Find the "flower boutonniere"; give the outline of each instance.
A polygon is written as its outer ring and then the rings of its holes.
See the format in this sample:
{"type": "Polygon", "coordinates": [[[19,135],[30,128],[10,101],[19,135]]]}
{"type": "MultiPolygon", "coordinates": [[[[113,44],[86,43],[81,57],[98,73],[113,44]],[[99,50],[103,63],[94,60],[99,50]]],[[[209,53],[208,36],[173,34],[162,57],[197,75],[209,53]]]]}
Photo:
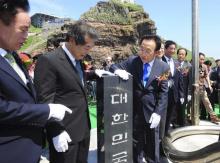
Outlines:
{"type": "Polygon", "coordinates": [[[182,72],[180,73],[184,76],[187,76],[189,71],[189,67],[185,66],[186,67],[182,66],[184,67],[178,66],[175,68],[180,72],[182,72]]]}
{"type": "Polygon", "coordinates": [[[26,53],[20,53],[19,56],[24,66],[25,66],[28,70],[31,65],[32,65],[33,61],[31,57],[32,56],[28,56],[30,55],[26,53]]]}
{"type": "Polygon", "coordinates": [[[156,80],[158,81],[158,87],[160,85],[161,81],[168,80],[168,78],[170,75],[170,70],[167,71],[158,76],[156,76],[156,80]]]}

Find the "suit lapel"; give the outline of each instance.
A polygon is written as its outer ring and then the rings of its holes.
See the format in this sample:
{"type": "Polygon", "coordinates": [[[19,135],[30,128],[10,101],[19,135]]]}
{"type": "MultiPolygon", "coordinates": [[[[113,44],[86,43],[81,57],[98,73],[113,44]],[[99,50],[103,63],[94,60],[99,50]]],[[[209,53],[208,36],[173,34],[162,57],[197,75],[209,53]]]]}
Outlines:
{"type": "MultiPolygon", "coordinates": [[[[83,85],[82,84],[80,77],[78,74],[77,70],[74,65],[73,65],[71,61],[65,52],[62,48],[59,48],[60,52],[59,51],[60,56],[59,54],[61,62],[63,62],[63,64],[62,64],[65,68],[66,70],[71,72],[71,75],[72,73],[77,82],[80,86],[85,94],[86,92],[86,91],[83,85]],[[66,63],[68,62],[69,64],[66,63]]],[[[83,75],[84,77],[84,73],[83,71],[83,75]]]]}
{"type": "MultiPolygon", "coordinates": [[[[33,96],[36,101],[36,93],[35,91],[32,82],[30,85],[32,85],[31,87],[28,87],[19,76],[15,71],[9,64],[1,55],[0,57],[0,69],[1,69],[7,73],[23,86],[27,91],[29,91],[32,96],[33,94],[33,96]]],[[[31,82],[31,80],[26,70],[24,70],[24,69],[20,64],[22,63],[18,62],[18,58],[16,56],[15,59],[17,63],[24,73],[28,81],[26,82],[31,82]]]]}
{"type": "Polygon", "coordinates": [[[135,58],[133,67],[135,68],[131,69],[135,72],[131,73],[135,75],[134,77],[134,81],[135,79],[138,86],[139,84],[139,87],[143,89],[144,87],[142,79],[143,73],[143,64],[140,58],[141,57],[136,57],[138,58],[135,58]]]}

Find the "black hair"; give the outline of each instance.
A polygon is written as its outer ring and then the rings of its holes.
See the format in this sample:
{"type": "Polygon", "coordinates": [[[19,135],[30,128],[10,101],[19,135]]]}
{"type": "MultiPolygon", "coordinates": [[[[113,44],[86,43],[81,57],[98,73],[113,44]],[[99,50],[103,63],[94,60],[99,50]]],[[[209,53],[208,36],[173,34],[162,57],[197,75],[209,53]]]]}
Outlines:
{"type": "Polygon", "coordinates": [[[184,48],[180,48],[177,50],[177,54],[178,54],[180,50],[184,50],[185,52],[185,56],[187,56],[187,50],[184,48]]]}
{"type": "Polygon", "coordinates": [[[97,33],[93,27],[89,25],[84,21],[81,20],[74,23],[74,24],[70,26],[68,31],[67,34],[67,40],[68,42],[70,37],[74,38],[76,45],[84,45],[86,44],[85,40],[85,36],[89,36],[91,38],[95,40],[97,40],[98,36],[97,33]]]}
{"type": "Polygon", "coordinates": [[[212,65],[212,62],[210,60],[206,60],[204,63],[205,65],[210,66],[212,65]]]}
{"type": "Polygon", "coordinates": [[[201,52],[199,52],[199,57],[202,56],[206,57],[205,56],[205,54],[201,52]]]}
{"type": "Polygon", "coordinates": [[[159,36],[155,35],[145,35],[142,37],[141,38],[139,42],[139,45],[141,45],[144,39],[145,40],[154,40],[156,44],[156,46],[155,51],[156,51],[160,50],[161,46],[161,38],[159,36]]]}
{"type": "Polygon", "coordinates": [[[0,19],[4,24],[8,26],[12,21],[17,13],[19,8],[27,12],[31,9],[30,8],[28,0],[0,0],[0,19]]]}
{"type": "Polygon", "coordinates": [[[175,45],[176,48],[176,43],[175,42],[171,40],[167,40],[165,43],[165,49],[166,49],[171,45],[175,45]]]}

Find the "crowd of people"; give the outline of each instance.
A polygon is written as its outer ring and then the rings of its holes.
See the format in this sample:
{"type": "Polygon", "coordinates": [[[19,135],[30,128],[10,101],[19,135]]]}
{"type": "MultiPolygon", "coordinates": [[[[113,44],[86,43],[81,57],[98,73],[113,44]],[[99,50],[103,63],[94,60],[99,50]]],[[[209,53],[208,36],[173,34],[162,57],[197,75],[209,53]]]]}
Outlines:
{"type": "MultiPolygon", "coordinates": [[[[146,162],[151,163],[159,163],[164,162],[164,154],[161,148],[161,140],[174,128],[185,126],[190,124],[190,120],[192,91],[192,66],[190,62],[186,60],[187,54],[187,50],[183,48],[177,49],[177,45],[173,40],[168,40],[163,43],[160,37],[156,35],[145,35],[140,37],[139,48],[136,54],[132,55],[127,59],[114,65],[112,57],[107,57],[103,65],[103,69],[95,69],[93,66],[93,60],[88,54],[94,46],[98,36],[97,31],[84,21],[78,21],[71,25],[67,32],[67,40],[60,46],[43,55],[39,53],[33,57],[31,55],[24,53],[17,54],[16,51],[20,48],[27,38],[30,25],[30,17],[28,16],[29,6],[28,0],[0,0],[0,131],[0,163],[7,163],[11,162],[22,163],[34,163],[39,162],[42,149],[45,143],[46,135],[48,143],[51,163],[86,163],[88,158],[89,145],[90,139],[90,124],[87,95],[88,81],[93,81],[92,90],[94,100],[96,99],[95,90],[95,80],[100,77],[108,71],[112,72],[123,80],[128,80],[131,73],[133,80],[133,162],[136,163],[146,162]],[[177,59],[173,59],[175,54],[177,54],[177,59]],[[66,112],[70,113],[65,116],[66,112]]],[[[219,119],[214,111],[214,104],[219,103],[220,93],[220,59],[216,60],[216,66],[211,69],[211,63],[205,60],[205,54],[199,53],[199,83],[200,100],[209,116],[211,122],[216,123],[220,123],[219,119]]]]}

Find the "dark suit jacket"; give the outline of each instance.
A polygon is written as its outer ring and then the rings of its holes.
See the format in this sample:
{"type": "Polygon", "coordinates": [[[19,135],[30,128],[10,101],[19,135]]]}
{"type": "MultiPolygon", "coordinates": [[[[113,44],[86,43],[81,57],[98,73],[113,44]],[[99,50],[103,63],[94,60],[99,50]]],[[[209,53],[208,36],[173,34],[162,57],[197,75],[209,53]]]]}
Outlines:
{"type": "MultiPolygon", "coordinates": [[[[170,99],[175,101],[176,104],[180,98],[184,98],[184,89],[183,80],[183,76],[179,70],[177,69],[178,63],[175,59],[174,62],[174,74],[173,76],[170,74],[169,80],[173,80],[174,81],[174,85],[170,88],[168,89],[171,90],[172,90],[174,94],[174,98],[173,96],[172,99],[170,99]]],[[[163,61],[166,63],[167,63],[166,59],[163,55],[162,60],[163,61]]]]}
{"type": "Polygon", "coordinates": [[[143,112],[146,123],[149,123],[149,121],[151,114],[155,112],[156,113],[162,116],[163,110],[165,110],[167,105],[167,99],[168,85],[167,80],[162,80],[160,83],[157,79],[160,75],[168,71],[169,71],[169,66],[163,62],[156,58],[155,58],[148,81],[144,87],[142,80],[143,72],[143,64],[139,56],[132,56],[127,60],[119,64],[113,65],[111,66],[110,71],[114,71],[117,69],[123,69],[127,71],[133,75],[133,103],[134,117],[138,116],[139,117],[143,116],[143,112]]]}
{"type": "Polygon", "coordinates": [[[24,72],[29,82],[26,86],[18,75],[14,70],[2,56],[0,56],[0,163],[6,163],[11,162],[22,163],[26,162],[28,163],[37,162],[39,158],[41,153],[43,126],[45,125],[49,115],[49,109],[48,105],[36,104],[36,94],[32,84],[31,80],[28,75],[26,70],[22,67],[21,62],[18,58],[16,53],[14,54],[18,64],[24,72]]]}
{"type": "Polygon", "coordinates": [[[183,78],[183,82],[184,94],[185,102],[187,102],[188,89],[189,85],[189,78],[190,80],[189,72],[192,66],[186,59],[184,62],[183,60],[183,64],[181,68],[180,67],[180,63],[181,62],[177,61],[177,67],[178,65],[177,69],[179,69],[179,70],[182,74],[183,78]]]}
{"type": "Polygon", "coordinates": [[[35,75],[34,80],[38,96],[39,103],[53,103],[62,104],[68,107],[73,111],[71,115],[66,115],[62,122],[50,121],[47,125],[47,133],[50,139],[55,136],[59,135],[64,129],[69,134],[73,142],[77,142],[89,136],[90,130],[90,124],[88,107],[85,88],[82,84],[79,76],[77,73],[77,71],[70,61],[68,57],[62,48],[59,48],[54,51],[40,57],[37,63],[35,71],[35,75]]]}

